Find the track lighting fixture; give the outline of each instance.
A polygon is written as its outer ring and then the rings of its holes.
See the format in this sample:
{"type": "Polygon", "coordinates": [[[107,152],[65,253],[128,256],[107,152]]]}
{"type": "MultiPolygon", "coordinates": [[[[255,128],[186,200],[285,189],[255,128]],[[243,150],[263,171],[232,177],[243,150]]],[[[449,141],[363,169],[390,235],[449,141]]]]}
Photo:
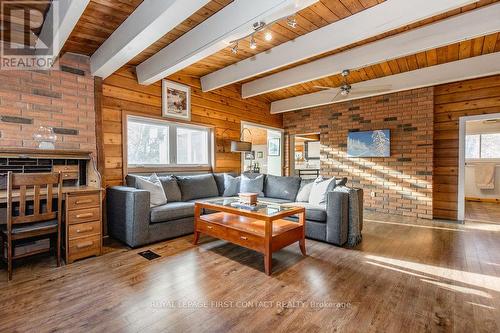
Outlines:
{"type": "Polygon", "coordinates": [[[238,52],[238,42],[234,43],[231,49],[231,50],[233,54],[237,54],[238,52]]]}
{"type": "Polygon", "coordinates": [[[255,38],[255,34],[260,33],[265,30],[264,37],[265,41],[271,41],[273,38],[272,32],[267,29],[274,24],[278,22],[286,19],[287,25],[292,28],[297,28],[297,22],[294,15],[288,16],[282,17],[273,21],[269,23],[266,23],[262,21],[258,21],[252,24],[253,31],[245,36],[241,37],[230,42],[231,48],[232,53],[237,54],[238,52],[238,42],[245,39],[249,37],[251,38],[249,46],[253,50],[257,48],[257,44],[255,38]]]}
{"type": "Polygon", "coordinates": [[[297,22],[295,17],[294,16],[290,16],[288,17],[287,18],[287,25],[292,28],[295,29],[297,26],[297,22]]]}
{"type": "Polygon", "coordinates": [[[255,40],[253,35],[252,35],[250,43],[250,49],[255,49],[257,48],[257,44],[255,40]]]}

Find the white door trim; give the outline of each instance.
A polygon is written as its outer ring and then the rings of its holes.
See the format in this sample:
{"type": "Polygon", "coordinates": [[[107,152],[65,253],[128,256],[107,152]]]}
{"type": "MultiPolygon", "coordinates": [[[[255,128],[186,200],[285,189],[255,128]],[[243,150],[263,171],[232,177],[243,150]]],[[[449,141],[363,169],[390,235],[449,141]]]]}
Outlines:
{"type": "Polygon", "coordinates": [[[500,118],[500,113],[492,113],[494,114],[489,114],[470,116],[459,117],[459,154],[458,195],[458,214],[457,218],[460,222],[465,220],[465,153],[465,141],[466,121],[485,120],[493,118],[500,118]]]}

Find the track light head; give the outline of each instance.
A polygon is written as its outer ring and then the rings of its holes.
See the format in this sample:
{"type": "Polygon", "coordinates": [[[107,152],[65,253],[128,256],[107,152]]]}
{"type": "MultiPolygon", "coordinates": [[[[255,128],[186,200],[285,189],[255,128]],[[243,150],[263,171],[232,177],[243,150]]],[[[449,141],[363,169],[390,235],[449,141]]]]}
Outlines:
{"type": "Polygon", "coordinates": [[[231,49],[231,51],[233,54],[237,54],[238,52],[238,42],[234,43],[231,49]]]}
{"type": "Polygon", "coordinates": [[[255,49],[257,48],[257,44],[255,40],[253,35],[252,35],[250,43],[250,49],[255,49]]]}
{"type": "Polygon", "coordinates": [[[287,25],[292,28],[295,29],[297,26],[297,22],[295,17],[293,16],[289,16],[287,19],[287,25]]]}

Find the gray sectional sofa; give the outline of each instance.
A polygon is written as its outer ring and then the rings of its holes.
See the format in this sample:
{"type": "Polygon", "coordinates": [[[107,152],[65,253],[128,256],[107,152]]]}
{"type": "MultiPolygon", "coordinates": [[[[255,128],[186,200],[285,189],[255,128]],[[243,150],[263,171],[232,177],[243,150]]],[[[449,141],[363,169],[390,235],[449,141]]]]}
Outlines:
{"type": "MultiPolygon", "coordinates": [[[[168,200],[167,204],[150,208],[150,192],[136,188],[136,179],[141,175],[130,175],[126,176],[127,186],[110,187],[107,191],[107,218],[109,235],[132,247],[136,247],[192,233],[194,226],[194,205],[195,201],[212,200],[222,197],[224,192],[224,174],[203,174],[186,176],[158,175],[168,200]]],[[[363,190],[351,188],[342,185],[336,186],[333,190],[327,193],[327,201],[325,205],[312,205],[307,202],[296,201],[300,189],[312,180],[302,180],[298,177],[281,177],[265,175],[264,186],[264,196],[260,200],[273,203],[302,206],[306,208],[306,237],[340,246],[347,244],[353,246],[361,240],[361,233],[363,217],[363,190]]]]}

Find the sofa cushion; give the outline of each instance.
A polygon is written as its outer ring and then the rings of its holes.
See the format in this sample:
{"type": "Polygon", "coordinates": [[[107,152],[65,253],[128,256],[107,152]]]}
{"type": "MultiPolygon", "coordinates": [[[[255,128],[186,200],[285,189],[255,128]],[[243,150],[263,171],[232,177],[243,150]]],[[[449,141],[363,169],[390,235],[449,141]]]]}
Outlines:
{"type": "Polygon", "coordinates": [[[212,174],[203,174],[205,175],[182,176],[176,176],[182,195],[182,201],[187,201],[199,198],[213,197],[217,197],[219,194],[216,182],[212,174]]]}
{"type": "Polygon", "coordinates": [[[302,179],[300,188],[296,198],[297,203],[298,202],[308,202],[309,200],[310,193],[313,185],[314,180],[312,179],[302,179]]]}
{"type": "Polygon", "coordinates": [[[159,179],[157,175],[153,173],[149,178],[145,178],[141,177],[136,179],[136,184],[138,189],[147,190],[150,194],[150,206],[152,207],[167,204],[167,198],[164,191],[162,184],[159,179]]]}
{"type": "Polygon", "coordinates": [[[306,220],[321,222],[326,222],[327,218],[326,205],[316,205],[305,202],[293,202],[295,203],[291,203],[283,204],[287,206],[304,207],[306,210],[306,220]]]}
{"type": "Polygon", "coordinates": [[[260,175],[254,178],[249,178],[247,175],[243,174],[241,175],[240,186],[240,192],[245,193],[257,193],[259,197],[260,195],[262,198],[263,194],[264,180],[264,175],[260,175]]]}
{"type": "Polygon", "coordinates": [[[229,174],[225,174],[224,177],[224,185],[225,189],[223,193],[223,197],[228,197],[237,196],[239,191],[240,191],[240,183],[241,177],[233,177],[233,176],[229,174]]]}
{"type": "MultiPolygon", "coordinates": [[[[225,188],[224,181],[224,177],[225,173],[214,173],[213,175],[218,188],[219,194],[219,196],[223,196],[225,188]]],[[[236,174],[236,173],[226,173],[234,177],[238,176],[236,174]]]]}
{"type": "Polygon", "coordinates": [[[176,177],[172,175],[168,175],[170,176],[160,176],[159,179],[163,187],[168,202],[178,202],[182,200],[182,196],[176,177]]]}
{"type": "Polygon", "coordinates": [[[190,202],[172,202],[167,204],[151,208],[150,215],[151,223],[159,223],[194,216],[194,203],[190,202]]]}
{"type": "Polygon", "coordinates": [[[301,177],[283,177],[279,176],[267,175],[264,186],[264,191],[265,197],[282,199],[290,201],[295,201],[300,185],[301,181],[301,177]]]}
{"type": "Polygon", "coordinates": [[[326,197],[327,193],[331,191],[335,188],[336,182],[335,177],[328,179],[324,178],[320,176],[314,182],[310,194],[309,199],[309,203],[317,205],[324,204],[326,203],[326,197]]]}

